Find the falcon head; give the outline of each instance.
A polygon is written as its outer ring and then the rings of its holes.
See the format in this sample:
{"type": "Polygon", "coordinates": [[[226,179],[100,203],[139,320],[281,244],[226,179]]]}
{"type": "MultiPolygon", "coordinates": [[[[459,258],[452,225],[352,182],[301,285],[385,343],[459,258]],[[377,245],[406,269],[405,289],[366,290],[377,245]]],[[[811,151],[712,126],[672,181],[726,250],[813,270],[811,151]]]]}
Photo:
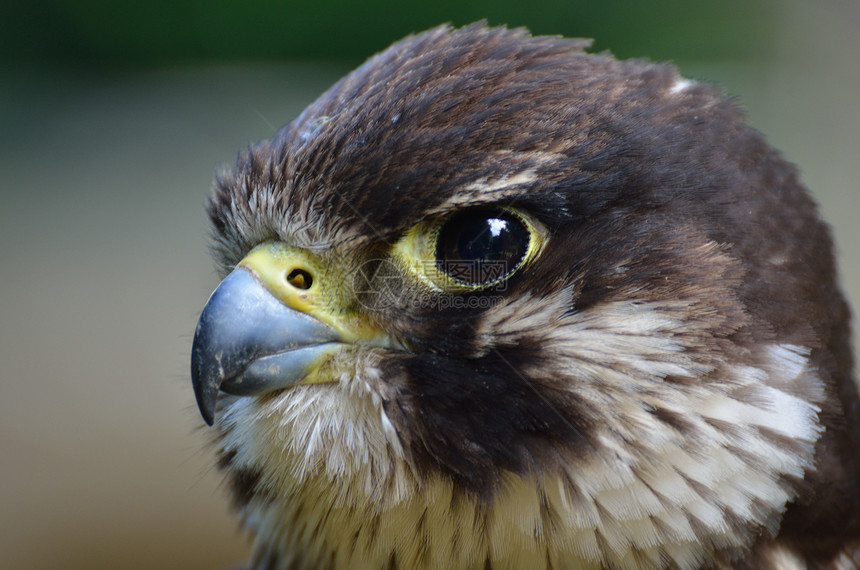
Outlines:
{"type": "Polygon", "coordinates": [[[858,532],[858,399],[851,375],[847,308],[836,284],[831,239],[797,173],[748,125],[734,103],[712,86],[681,79],[673,67],[586,53],[588,42],[478,25],[457,29],[441,27],[403,39],[347,75],[271,139],[249,147],[232,169],[218,174],[208,206],[217,263],[224,277],[204,309],[193,341],[192,378],[201,414],[214,428],[214,447],[244,524],[256,534],[255,568],[788,568],[850,561],[858,532]]]}

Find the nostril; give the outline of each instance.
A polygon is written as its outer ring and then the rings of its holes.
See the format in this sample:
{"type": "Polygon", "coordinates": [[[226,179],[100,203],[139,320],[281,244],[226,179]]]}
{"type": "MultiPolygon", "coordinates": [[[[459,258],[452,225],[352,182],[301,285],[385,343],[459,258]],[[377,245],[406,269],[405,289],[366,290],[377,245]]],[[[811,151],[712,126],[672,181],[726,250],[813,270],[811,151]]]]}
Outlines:
{"type": "Polygon", "coordinates": [[[290,271],[287,276],[287,280],[294,288],[305,290],[309,289],[313,283],[313,278],[309,272],[300,268],[295,268],[290,271]]]}

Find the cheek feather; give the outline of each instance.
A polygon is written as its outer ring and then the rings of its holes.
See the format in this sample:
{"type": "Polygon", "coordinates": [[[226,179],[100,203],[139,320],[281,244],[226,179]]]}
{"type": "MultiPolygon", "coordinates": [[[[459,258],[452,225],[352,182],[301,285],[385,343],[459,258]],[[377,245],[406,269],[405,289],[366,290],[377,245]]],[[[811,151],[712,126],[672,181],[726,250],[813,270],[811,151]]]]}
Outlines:
{"type": "MultiPolygon", "coordinates": [[[[526,370],[528,377],[559,390],[570,390],[579,414],[591,418],[593,456],[568,458],[555,510],[571,529],[593,528],[609,549],[594,547],[618,563],[632,551],[649,552],[658,559],[667,547],[682,568],[685,560],[698,560],[711,548],[739,548],[748,544],[762,527],[775,533],[782,511],[795,494],[790,480],[800,479],[812,465],[814,447],[823,430],[818,418],[823,387],[808,359],[809,349],[789,344],[764,345],[760,350],[760,366],[731,365],[713,354],[703,361],[695,357],[703,323],[676,318],[688,312],[681,302],[664,303],[623,301],[594,307],[584,313],[569,313],[552,332],[523,327],[521,333],[541,336],[540,343],[559,365],[526,370]],[[803,398],[798,397],[796,386],[804,386],[803,398]]],[[[529,322],[521,307],[511,305],[506,318],[496,318],[498,339],[505,339],[507,322],[529,322]]],[[[519,503],[512,509],[525,512],[519,503]]]]}
{"type": "Polygon", "coordinates": [[[738,549],[750,543],[759,528],[774,533],[781,513],[794,494],[789,478],[800,478],[811,463],[812,449],[820,433],[818,407],[783,390],[802,378],[808,387],[818,384],[803,347],[775,344],[762,349],[761,367],[703,365],[684,353],[684,334],[668,335],[667,330],[683,331],[675,305],[624,302],[582,315],[567,316],[563,334],[549,335],[547,350],[566,354],[564,370],[542,370],[549,377],[577,378],[568,385],[588,414],[598,416],[600,428],[589,436],[595,455],[568,458],[564,464],[539,476],[507,475],[489,510],[470,499],[455,500],[451,481],[433,476],[416,476],[402,448],[397,430],[382,407],[383,396],[372,388],[379,380],[377,367],[367,365],[328,390],[295,389],[258,404],[239,399],[225,414],[223,448],[236,450],[231,467],[239,474],[251,469],[267,475],[255,484],[268,490],[260,496],[279,496],[278,502],[258,500],[247,523],[289,543],[298,540],[325,551],[317,535],[298,538],[288,522],[296,517],[325,529],[319,536],[334,536],[361,527],[352,553],[338,552],[347,567],[371,552],[418,552],[456,567],[467,567],[484,557],[503,559],[532,568],[543,568],[547,560],[562,564],[573,556],[585,567],[632,565],[657,569],[669,559],[680,568],[694,568],[714,549],[738,549]],[[390,522],[393,515],[422,523],[408,533],[390,522]],[[696,382],[666,381],[668,376],[684,376],[696,382]],[[346,510],[333,517],[331,504],[346,510]],[[379,520],[378,526],[367,527],[366,520],[379,520]]]}

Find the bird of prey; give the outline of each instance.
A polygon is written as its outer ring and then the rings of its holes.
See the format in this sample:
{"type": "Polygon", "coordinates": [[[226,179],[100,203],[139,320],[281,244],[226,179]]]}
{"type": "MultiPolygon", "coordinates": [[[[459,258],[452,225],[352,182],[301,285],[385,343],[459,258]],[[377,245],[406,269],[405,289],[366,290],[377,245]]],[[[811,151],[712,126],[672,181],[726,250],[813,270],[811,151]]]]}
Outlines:
{"type": "Polygon", "coordinates": [[[456,29],[444,26],[400,40],[344,77],[270,140],[253,145],[216,178],[208,207],[221,281],[203,310],[192,345],[192,381],[202,417],[213,426],[213,447],[242,521],[256,536],[252,568],[408,569],[855,568],[860,558],[860,416],[852,369],[848,308],[837,284],[831,238],[796,170],[748,124],[734,102],[714,86],[681,78],[673,66],[588,53],[589,42],[478,24],[456,29]]]}

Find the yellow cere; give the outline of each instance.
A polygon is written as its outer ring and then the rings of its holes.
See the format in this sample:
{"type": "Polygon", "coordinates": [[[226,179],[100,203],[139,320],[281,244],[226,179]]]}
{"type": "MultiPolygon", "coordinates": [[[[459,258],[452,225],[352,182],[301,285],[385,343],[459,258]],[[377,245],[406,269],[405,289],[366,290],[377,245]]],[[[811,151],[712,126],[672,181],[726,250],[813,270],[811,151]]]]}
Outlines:
{"type": "Polygon", "coordinates": [[[390,345],[388,337],[364,315],[343,309],[350,301],[339,296],[344,293],[341,284],[343,280],[336,265],[329,266],[322,260],[307,250],[290,246],[278,241],[267,241],[252,250],[238,265],[251,271],[267,290],[287,306],[312,316],[328,325],[338,332],[343,342],[384,346],[390,345]],[[295,277],[297,273],[302,274],[300,278],[295,277]]]}

